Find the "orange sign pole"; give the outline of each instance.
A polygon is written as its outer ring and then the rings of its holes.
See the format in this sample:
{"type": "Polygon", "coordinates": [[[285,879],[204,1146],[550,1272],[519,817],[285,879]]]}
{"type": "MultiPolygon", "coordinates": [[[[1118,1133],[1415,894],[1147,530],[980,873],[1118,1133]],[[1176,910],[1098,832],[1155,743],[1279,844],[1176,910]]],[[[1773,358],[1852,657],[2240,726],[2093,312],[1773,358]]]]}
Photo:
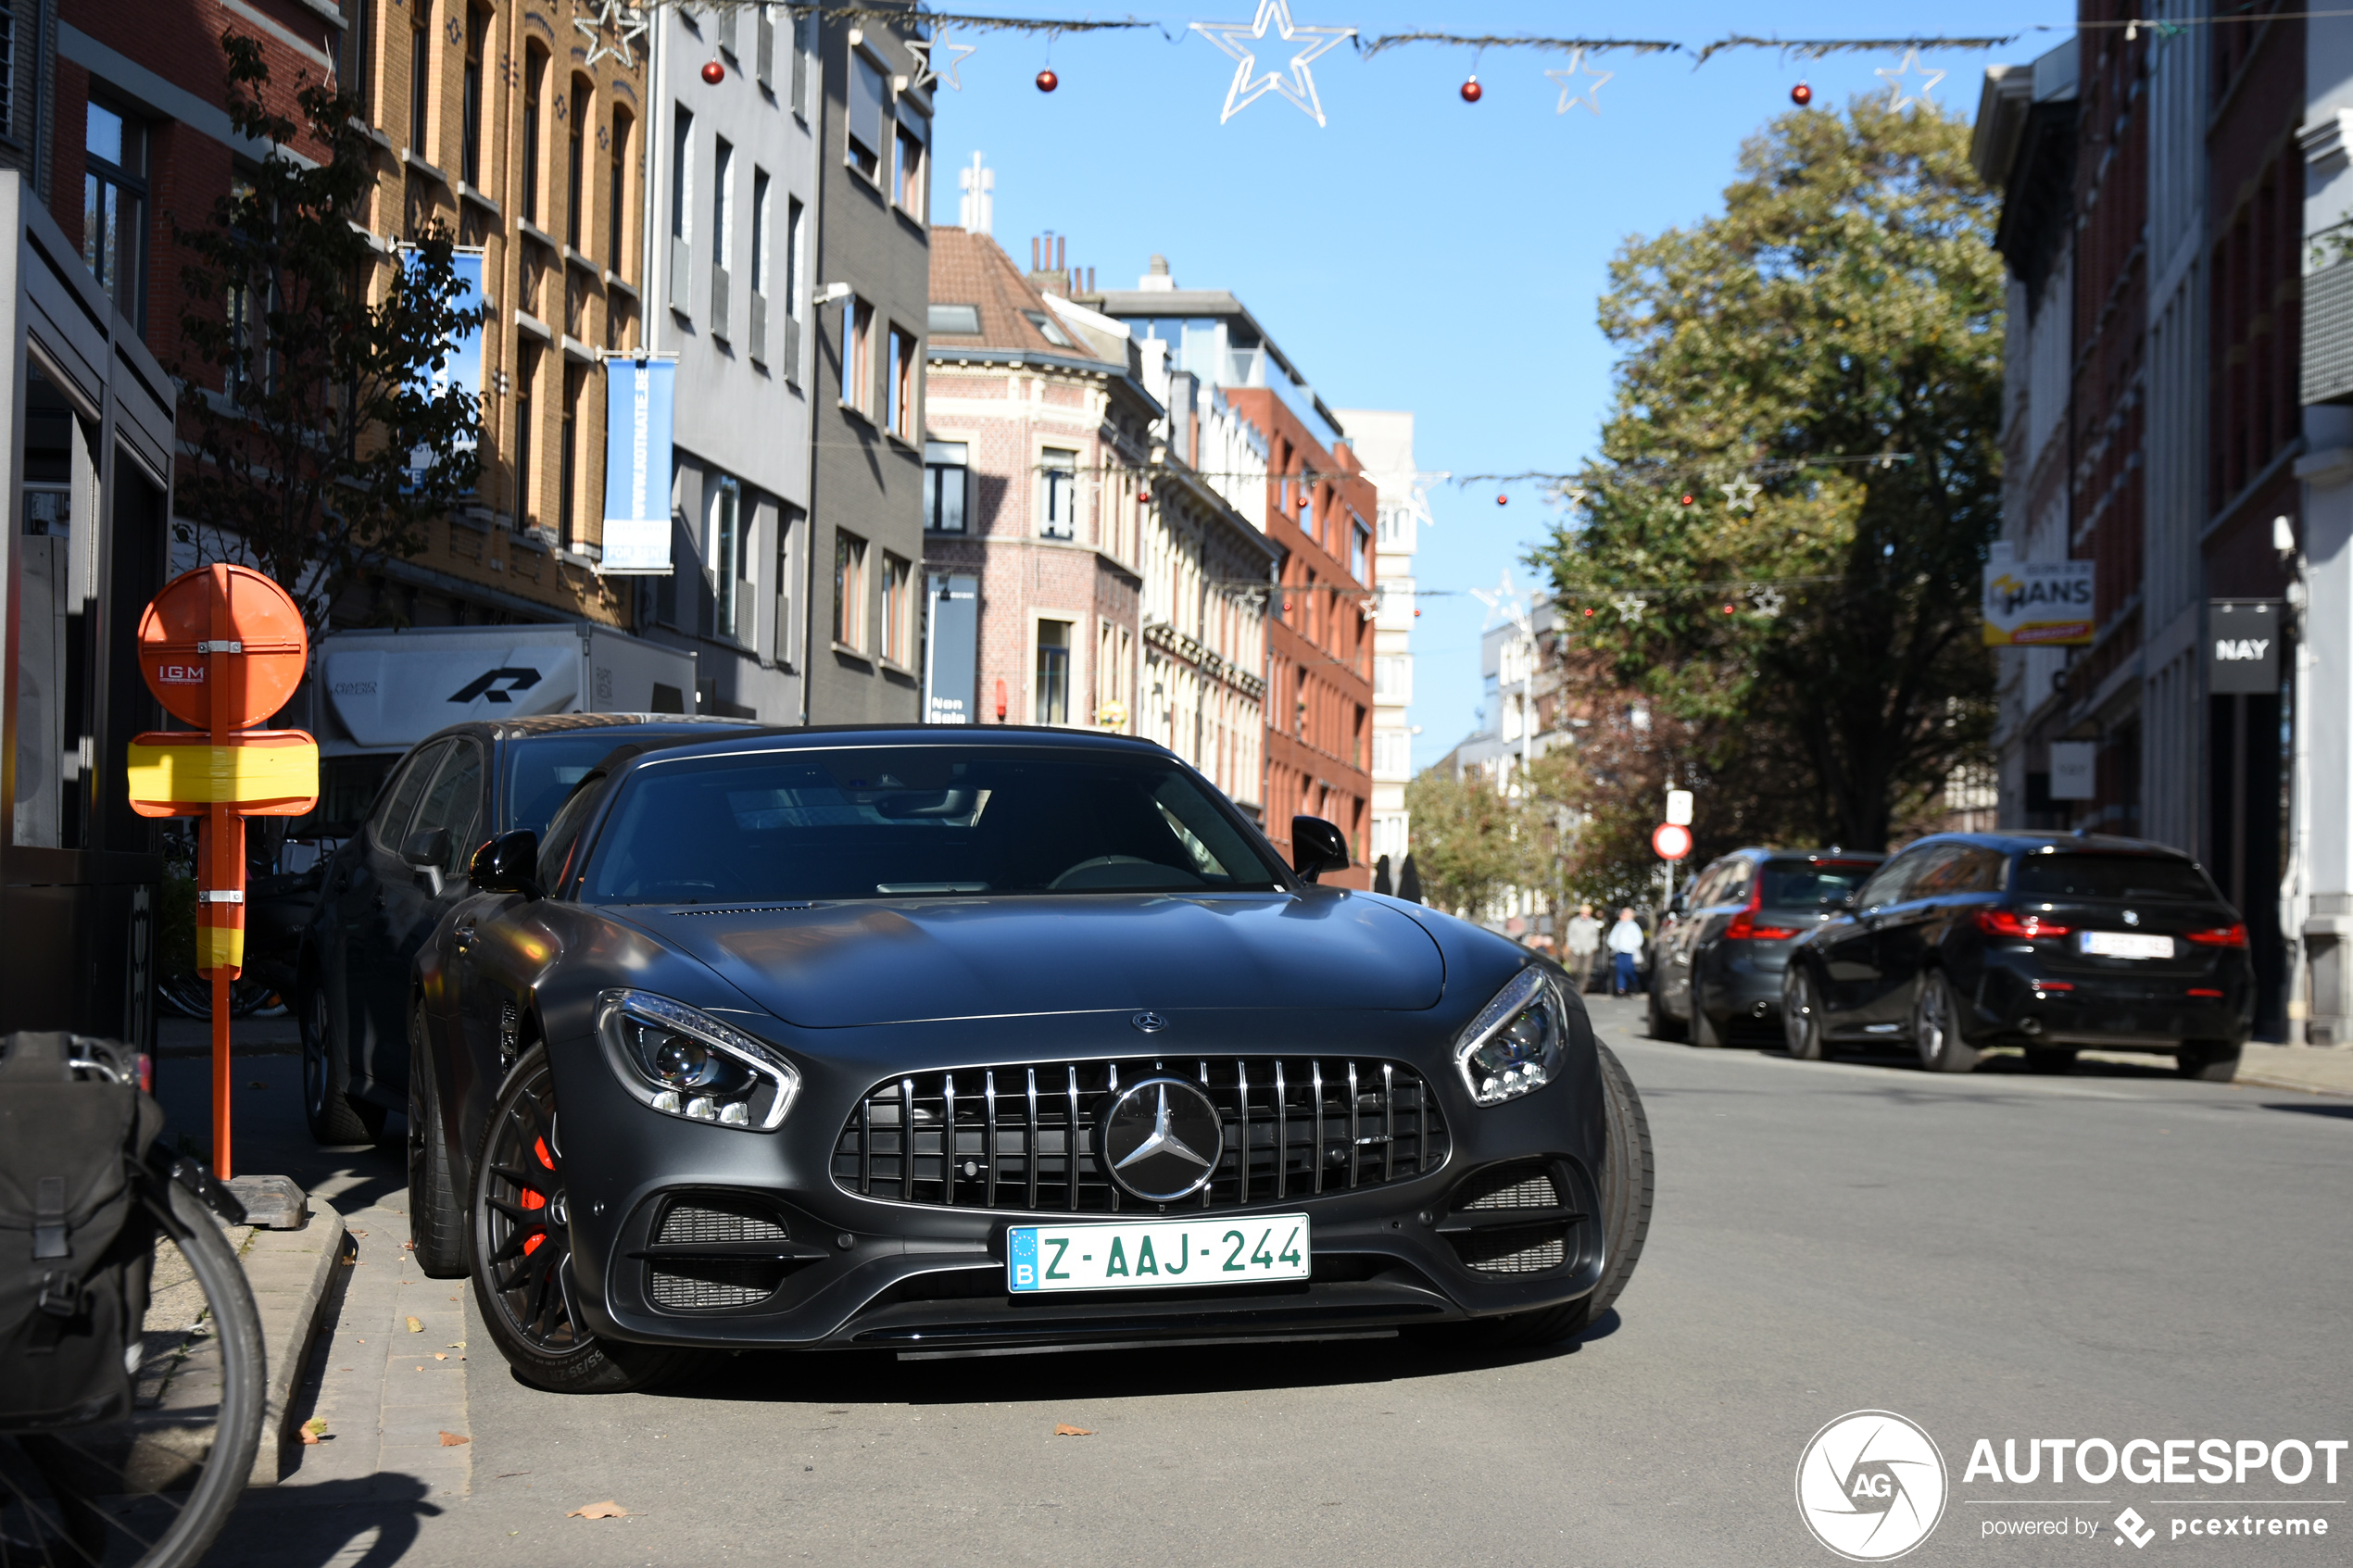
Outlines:
{"type": "Polygon", "coordinates": [[[216,564],[191,571],[169,583],[148,606],[138,633],[142,673],[157,700],[175,717],[202,730],[142,734],[132,742],[125,764],[132,807],[141,815],[197,819],[197,968],[210,977],[212,998],[212,1160],[219,1177],[232,1176],[231,985],[244,968],[246,815],[299,815],[315,806],[318,790],[318,747],[306,733],[255,730],[293,695],[302,676],[308,648],[298,606],[276,583],[245,568],[216,564]]]}

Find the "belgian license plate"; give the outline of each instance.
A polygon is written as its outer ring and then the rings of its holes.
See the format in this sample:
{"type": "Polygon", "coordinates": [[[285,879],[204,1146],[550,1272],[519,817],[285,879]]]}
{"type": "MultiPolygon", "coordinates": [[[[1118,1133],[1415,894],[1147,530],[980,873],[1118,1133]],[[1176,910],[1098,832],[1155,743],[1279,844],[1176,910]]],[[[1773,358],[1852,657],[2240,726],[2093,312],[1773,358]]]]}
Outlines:
{"type": "Polygon", "coordinates": [[[1308,1216],[1293,1213],[1227,1221],[1164,1220],[1009,1227],[1007,1287],[1013,1292],[1129,1289],[1304,1279],[1312,1273],[1308,1216]]]}
{"type": "Polygon", "coordinates": [[[2088,955],[2141,960],[2148,959],[2171,960],[2175,951],[2174,939],[2171,936],[2146,934],[2087,931],[2079,935],[2080,951],[2088,955]]]}

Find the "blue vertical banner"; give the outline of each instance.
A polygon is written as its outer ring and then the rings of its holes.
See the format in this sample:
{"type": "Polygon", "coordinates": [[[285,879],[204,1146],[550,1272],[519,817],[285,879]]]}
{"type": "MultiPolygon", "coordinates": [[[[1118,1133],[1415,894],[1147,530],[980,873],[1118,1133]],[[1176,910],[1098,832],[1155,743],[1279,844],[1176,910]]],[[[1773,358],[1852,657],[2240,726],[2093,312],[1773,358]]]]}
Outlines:
{"type": "MultiPolygon", "coordinates": [[[[426,372],[423,389],[435,399],[454,387],[480,398],[484,384],[484,349],[481,327],[464,328],[449,345],[438,367],[426,372]]],[[[452,307],[461,311],[477,310],[484,303],[484,252],[477,248],[452,252],[452,268],[460,287],[452,307]]],[[[419,446],[411,450],[409,467],[415,477],[434,465],[434,456],[429,448],[419,446]]],[[[474,435],[463,435],[452,445],[452,454],[474,452],[478,444],[474,435]]],[[[403,267],[417,266],[417,252],[409,250],[403,252],[403,267]]]]}
{"type": "Polygon", "coordinates": [[[616,358],[606,359],[608,406],[602,554],[599,569],[605,574],[669,574],[672,571],[672,454],[675,363],[674,359],[616,358]]]}

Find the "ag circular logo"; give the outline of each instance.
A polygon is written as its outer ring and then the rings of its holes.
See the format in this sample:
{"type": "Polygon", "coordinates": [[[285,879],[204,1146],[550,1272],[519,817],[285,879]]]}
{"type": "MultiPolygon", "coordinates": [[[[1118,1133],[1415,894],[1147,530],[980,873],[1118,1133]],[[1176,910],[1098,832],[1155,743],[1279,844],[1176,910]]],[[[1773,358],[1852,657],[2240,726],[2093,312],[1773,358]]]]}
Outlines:
{"type": "Polygon", "coordinates": [[[1923,1429],[1901,1415],[1881,1411],[1860,1411],[1840,1417],[1818,1431],[1806,1447],[1797,1469],[1795,1489],[1802,1518],[1818,1540],[1835,1554],[1854,1562],[1877,1562],[1902,1557],[1930,1536],[1947,1503],[1948,1477],[1940,1451],[1923,1429]]]}
{"type": "Polygon", "coordinates": [[[1197,1085],[1178,1078],[1163,1076],[1143,1079],[1119,1094],[1104,1110],[1099,1147],[1112,1180],[1132,1197],[1163,1204],[1197,1193],[1212,1177],[1223,1151],[1222,1120],[1214,1102],[1197,1085]]]}

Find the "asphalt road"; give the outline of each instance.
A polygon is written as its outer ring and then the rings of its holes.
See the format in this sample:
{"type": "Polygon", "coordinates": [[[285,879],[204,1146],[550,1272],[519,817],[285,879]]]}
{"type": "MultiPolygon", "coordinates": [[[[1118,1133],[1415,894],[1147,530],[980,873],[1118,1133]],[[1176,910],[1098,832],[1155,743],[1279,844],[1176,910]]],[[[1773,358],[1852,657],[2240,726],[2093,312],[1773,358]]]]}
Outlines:
{"type": "MultiPolygon", "coordinates": [[[[1390,1341],[918,1361],[743,1356],[695,1386],[655,1396],[570,1399],[524,1388],[487,1353],[466,1367],[473,1476],[467,1495],[291,1487],[249,1496],[211,1562],[283,1568],[334,1563],[1051,1563],[1834,1564],[1801,1523],[1793,1480],[1808,1438],[1845,1411],[1895,1411],[1932,1436],[1948,1468],[1950,1503],[1909,1563],[2007,1563],[2138,1559],[2109,1524],[2128,1505],[2157,1529],[2147,1552],[2246,1562],[2345,1562],[2353,1515],[2353,1457],[2293,1486],[2258,1467],[2242,1485],[2013,1484],[1963,1476],[1977,1439],[2155,1439],[2353,1438],[2353,1100],[2179,1081],[2156,1067],[2095,1062],[2063,1079],[2032,1078],[1999,1058],[1968,1077],[1931,1077],[1893,1060],[1806,1064],[1754,1050],[1706,1051],[1643,1040],[1636,1007],[1596,999],[1594,1015],[1646,1098],[1658,1152],[1658,1203],[1648,1252],[1618,1307],[1579,1344],[1504,1360],[1435,1359],[1390,1341]],[[2173,1522],[2228,1515],[2260,1531],[2271,1516],[2329,1521],[2326,1537],[2171,1537],[2173,1522]],[[2065,1519],[2069,1537],[1990,1535],[1994,1525],[2065,1519]],[[589,1522],[566,1512],[610,1498],[630,1516],[589,1522]]],[[[382,1153],[325,1156],[353,1194],[399,1203],[382,1153]]],[[[296,1161],[276,1084],[247,1103],[255,1147],[296,1161]]]]}

